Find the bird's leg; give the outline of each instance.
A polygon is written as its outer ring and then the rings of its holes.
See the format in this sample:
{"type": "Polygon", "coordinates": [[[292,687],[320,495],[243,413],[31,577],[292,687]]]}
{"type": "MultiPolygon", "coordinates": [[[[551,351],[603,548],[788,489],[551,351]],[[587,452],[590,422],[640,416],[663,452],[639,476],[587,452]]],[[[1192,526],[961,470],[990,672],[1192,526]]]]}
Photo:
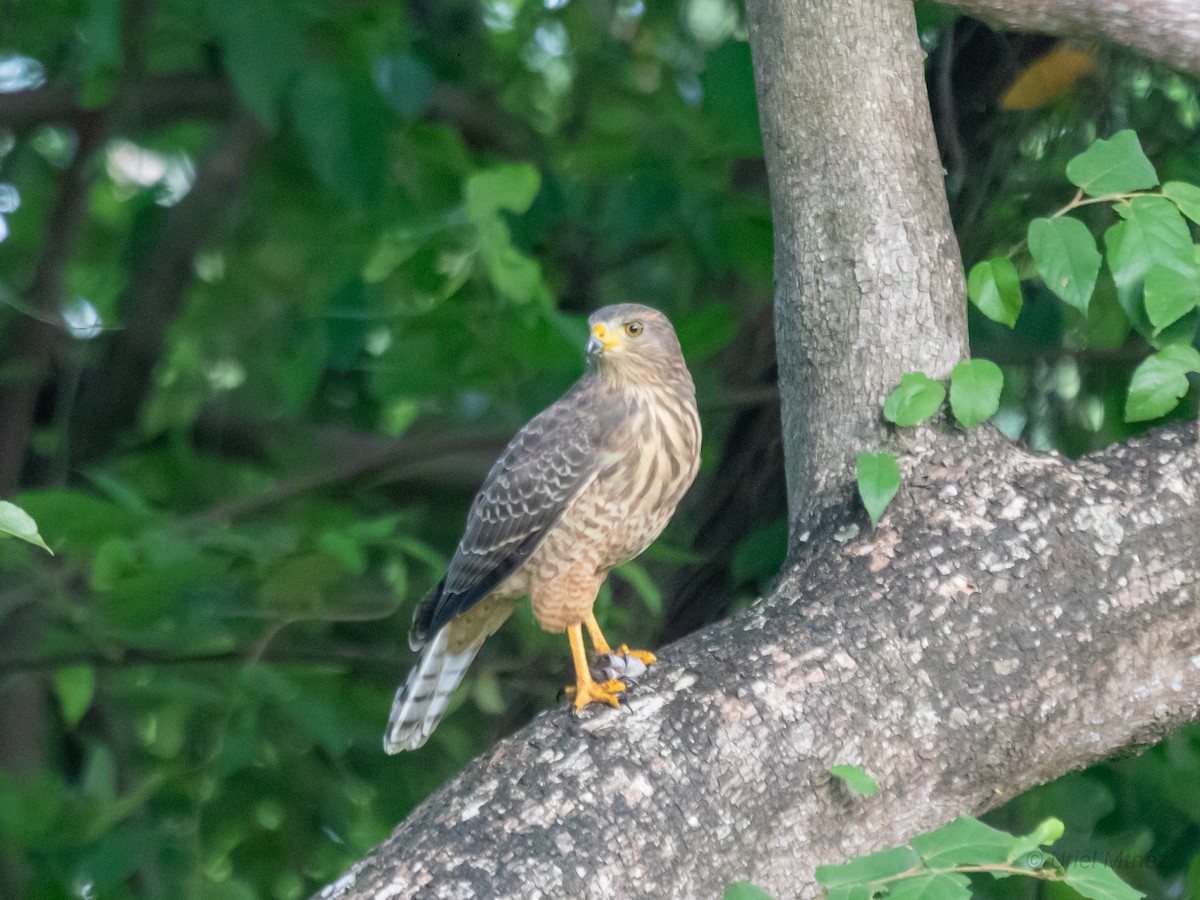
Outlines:
{"type": "Polygon", "coordinates": [[[576,684],[573,691],[568,690],[569,694],[573,693],[576,711],[580,712],[587,705],[594,702],[603,703],[615,707],[620,705],[618,694],[626,688],[621,681],[615,679],[600,683],[594,681],[589,668],[584,645],[581,624],[575,624],[567,628],[576,674],[576,684]]]}
{"type": "Polygon", "coordinates": [[[594,614],[590,613],[584,623],[587,628],[590,637],[594,648],[597,654],[606,654],[611,653],[611,649],[602,633],[594,614]]]}
{"type": "Polygon", "coordinates": [[[656,656],[652,652],[641,650],[631,650],[627,645],[623,644],[614,651],[610,647],[603,635],[596,620],[594,613],[590,613],[585,622],[590,636],[597,653],[631,657],[637,659],[647,666],[656,663],[656,656]]]}

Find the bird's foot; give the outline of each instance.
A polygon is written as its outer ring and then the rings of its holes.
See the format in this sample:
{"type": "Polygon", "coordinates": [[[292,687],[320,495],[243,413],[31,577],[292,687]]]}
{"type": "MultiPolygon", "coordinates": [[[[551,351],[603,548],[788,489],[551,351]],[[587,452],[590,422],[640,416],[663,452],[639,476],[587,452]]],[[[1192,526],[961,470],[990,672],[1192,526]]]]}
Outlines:
{"type": "Polygon", "coordinates": [[[654,664],[657,660],[656,655],[650,651],[640,650],[632,650],[627,645],[623,644],[612,653],[617,656],[623,656],[639,660],[645,667],[654,664]]]}
{"type": "Polygon", "coordinates": [[[603,703],[615,708],[620,706],[620,699],[618,695],[626,689],[626,685],[621,681],[614,678],[603,682],[590,681],[574,686],[568,686],[565,690],[567,697],[574,697],[574,703],[577,714],[582,711],[584,707],[592,703],[603,703]]]}

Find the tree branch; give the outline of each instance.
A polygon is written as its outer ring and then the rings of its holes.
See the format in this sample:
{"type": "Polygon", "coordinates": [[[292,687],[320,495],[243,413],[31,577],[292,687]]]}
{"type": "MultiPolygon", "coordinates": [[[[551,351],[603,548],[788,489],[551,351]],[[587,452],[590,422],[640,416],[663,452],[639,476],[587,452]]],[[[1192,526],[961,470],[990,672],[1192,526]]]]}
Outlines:
{"type": "Polygon", "coordinates": [[[16,319],[16,335],[6,353],[17,376],[0,383],[0,498],[8,496],[18,489],[32,431],[37,400],[51,366],[56,342],[62,332],[58,324],[63,304],[66,266],[86,215],[92,153],[102,144],[106,131],[102,117],[91,116],[78,133],[78,146],[71,162],[59,177],[56,198],[49,217],[35,273],[25,296],[29,312],[16,319]]]}
{"type": "Polygon", "coordinates": [[[950,0],[945,4],[1000,28],[1103,41],[1132,48],[1153,59],[1192,73],[1200,74],[1200,6],[1192,0],[1139,0],[1135,4],[1125,0],[950,0]]]}
{"type": "Polygon", "coordinates": [[[76,460],[87,460],[100,455],[122,436],[123,429],[133,423],[151,384],[151,376],[165,347],[168,328],[182,310],[196,252],[214,239],[216,228],[226,216],[256,153],[268,137],[250,113],[241,109],[224,128],[200,166],[189,195],[167,212],[156,242],[132,278],[121,313],[126,327],[106,335],[105,361],[84,378],[71,429],[72,451],[76,460]]]}
{"type": "Polygon", "coordinates": [[[777,895],[815,897],[814,866],[898,844],[963,812],[980,812],[1036,784],[1163,734],[1198,715],[1200,700],[1200,449],[1196,424],[1186,422],[1078,462],[1032,454],[988,434],[935,439],[905,461],[908,487],[877,530],[827,514],[769,596],[736,617],[666,648],[623,712],[603,709],[578,722],[564,709],[549,711],[479,760],[410,815],[378,851],[321,894],[323,898],[432,895],[505,897],[718,896],[728,882],[747,877],[777,895]],[[877,777],[884,790],[872,798],[851,798],[827,772],[835,763],[855,763],[877,777]]]}
{"type": "Polygon", "coordinates": [[[60,122],[78,122],[81,117],[98,115],[113,126],[113,131],[130,126],[155,127],[176,121],[222,119],[234,109],[234,95],[231,87],[223,78],[198,72],[183,72],[145,78],[135,83],[123,84],[118,98],[112,105],[95,110],[82,109],[77,102],[77,90],[59,85],[52,85],[29,90],[0,94],[0,126],[20,131],[39,125],[60,122]]]}

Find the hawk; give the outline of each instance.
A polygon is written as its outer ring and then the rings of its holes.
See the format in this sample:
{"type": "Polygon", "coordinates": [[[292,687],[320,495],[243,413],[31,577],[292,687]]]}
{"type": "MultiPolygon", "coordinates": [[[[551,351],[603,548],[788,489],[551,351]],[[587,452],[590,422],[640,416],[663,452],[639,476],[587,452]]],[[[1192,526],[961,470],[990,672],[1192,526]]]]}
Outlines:
{"type": "Polygon", "coordinates": [[[591,702],[617,706],[624,683],[615,679],[597,682],[590,671],[581,630],[587,629],[595,652],[634,658],[648,665],[656,658],[649,652],[610,647],[598,626],[592,607],[609,570],[641,554],[663,530],[698,471],[701,433],[693,383],[669,319],[656,310],[635,303],[604,307],[590,316],[586,371],[564,396],[523,427],[490,470],[469,511],[465,533],[441,582],[416,610],[409,642],[422,656],[396,694],[382,745],[392,754],[424,745],[444,712],[452,693],[482,644],[508,618],[520,598],[529,596],[536,619],[545,630],[568,635],[575,670],[574,703],[578,711],[591,702]]]}

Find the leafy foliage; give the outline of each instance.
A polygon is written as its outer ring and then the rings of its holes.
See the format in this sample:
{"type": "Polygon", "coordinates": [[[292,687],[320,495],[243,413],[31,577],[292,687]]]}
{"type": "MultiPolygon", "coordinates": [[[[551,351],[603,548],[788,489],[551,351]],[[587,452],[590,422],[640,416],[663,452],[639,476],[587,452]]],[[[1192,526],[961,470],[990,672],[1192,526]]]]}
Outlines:
{"type": "Polygon", "coordinates": [[[1016,836],[997,830],[973,818],[961,817],[930,833],[913,839],[910,846],[878,852],[841,865],[817,867],[816,876],[831,898],[926,898],[930,900],[950,900],[971,898],[973,880],[985,874],[996,880],[1018,874],[1044,881],[1066,883],[1082,896],[1094,900],[1135,900],[1145,895],[1126,884],[1103,862],[1075,862],[1065,866],[1041,848],[1056,843],[1065,831],[1061,820],[1047,819],[1028,835],[1016,836]]]}
{"type": "MultiPolygon", "coordinates": [[[[337,876],[445,778],[554,697],[568,660],[524,609],[489,643],[428,748],[393,760],[377,749],[390,696],[410,661],[404,638],[412,605],[439,578],[475,487],[510,432],[560,393],[578,373],[588,310],[632,298],[664,309],[676,324],[704,403],[705,473],[711,479],[750,396],[729,389],[756,344],[743,340],[770,307],[772,236],[749,52],[739,10],[729,3],[541,3],[292,4],[276,0],[164,0],[154,3],[7,3],[2,90],[53,99],[56,107],[0,129],[0,390],[37,383],[29,446],[0,508],[4,530],[54,548],[54,559],[18,540],[0,540],[0,684],[33,683],[43,702],[29,714],[46,738],[40,754],[0,773],[0,896],[303,897],[337,876]],[[56,331],[53,360],[16,359],[26,336],[47,324],[56,331]],[[38,522],[13,517],[8,500],[38,522]]],[[[948,180],[970,277],[973,353],[1003,367],[998,424],[1034,445],[1076,454],[1133,433],[1125,414],[1194,415],[1188,368],[1198,314],[1188,287],[1200,199],[1195,85],[1142,64],[1077,53],[1071,77],[1002,114],[988,146],[948,180]],[[1147,151],[1121,135],[1063,174],[1093,139],[1131,126],[1147,151]],[[1050,221],[1049,251],[1028,223],[1050,221]],[[1074,202],[1072,175],[1089,189],[1074,202]]],[[[1077,832],[1123,849],[1153,834],[1157,879],[1178,894],[1191,865],[1197,801],[1187,741],[1146,755],[1152,774],[1105,769],[1113,784],[1071,793],[1072,812],[1117,807],[1117,795],[1152,793],[1167,816],[1125,815],[1116,837],[1093,819],[1077,832]]],[[[695,519],[688,509],[657,548],[613,577],[598,610],[603,624],[627,635],[655,631],[674,569],[701,561],[688,548],[695,519]]],[[[733,548],[730,594],[750,596],[785,557],[787,521],[774,509],[733,548]]],[[[974,364],[950,385],[951,408],[964,424],[986,412],[996,382],[974,364]]],[[[894,459],[870,456],[860,484],[876,522],[899,485],[894,459]]],[[[917,4],[928,49],[955,33],[955,16],[917,4]]],[[[0,429],[10,429],[16,404],[0,405],[0,429]]]]}
{"type": "MultiPolygon", "coordinates": [[[[1200,266],[1185,214],[1196,214],[1200,189],[1186,182],[1172,182],[1159,194],[1144,193],[1160,182],[1134,131],[1123,130],[1108,140],[1098,140],[1066,164],[1067,179],[1080,187],[1077,196],[1052,216],[1035,218],[1028,226],[1027,245],[1035,270],[1050,292],[1092,321],[1091,301],[1098,289],[1102,263],[1107,263],[1121,312],[1109,304],[1102,316],[1125,318],[1144,342],[1159,350],[1136,368],[1126,390],[1125,422],[1157,419],[1171,412],[1186,393],[1190,354],[1200,318],[1195,312],[1200,303],[1200,266]],[[1083,222],[1065,213],[1101,202],[1109,204],[1120,220],[1104,231],[1104,256],[1097,250],[1096,239],[1083,222]]],[[[1016,269],[1007,257],[995,257],[973,267],[971,298],[986,316],[1011,327],[1018,320],[1020,289],[1010,283],[1016,269]],[[1003,302],[996,273],[1001,271],[1009,301],[1003,302]]],[[[1123,339],[1127,327],[1117,333],[1123,339]]]]}
{"type": "MultiPolygon", "coordinates": [[[[19,541],[0,541],[0,686],[17,676],[38,685],[44,750],[17,775],[0,765],[0,896],[304,897],[335,878],[449,775],[538,710],[552,706],[571,661],[562,638],[542,633],[525,608],[489,643],[427,748],[393,759],[378,748],[391,696],[412,660],[405,637],[413,606],[443,573],[475,489],[512,431],[564,391],[582,370],[586,314],[605,303],[640,300],[671,315],[700,388],[710,470],[739,406],[726,398],[727,347],[770,309],[771,228],[765,183],[741,179],[742,154],[761,155],[747,43],[737,19],[701,35],[669,10],[622,5],[598,14],[580,4],[293,4],[274,0],[166,0],[153,4],[21,4],[5,11],[3,58],[49,82],[69,114],[11,129],[0,101],[0,391],[28,375],[8,354],[26,330],[50,321],[56,348],[16,493],[3,496],[30,514],[57,555],[48,565],[19,541]],[[61,273],[64,310],[36,292],[40,270],[61,273]],[[78,225],[55,219],[63,185],[78,185],[78,225]],[[35,622],[18,637],[11,624],[33,609],[35,622]]],[[[614,635],[650,640],[663,621],[663,592],[689,554],[691,522],[683,516],[659,547],[612,576],[597,613],[614,635]]],[[[730,590],[754,591],[765,559],[782,556],[778,529],[755,550],[730,590]]],[[[4,528],[41,540],[4,505],[4,528]]],[[[0,429],[10,427],[11,409],[0,401],[0,429]]]]}

